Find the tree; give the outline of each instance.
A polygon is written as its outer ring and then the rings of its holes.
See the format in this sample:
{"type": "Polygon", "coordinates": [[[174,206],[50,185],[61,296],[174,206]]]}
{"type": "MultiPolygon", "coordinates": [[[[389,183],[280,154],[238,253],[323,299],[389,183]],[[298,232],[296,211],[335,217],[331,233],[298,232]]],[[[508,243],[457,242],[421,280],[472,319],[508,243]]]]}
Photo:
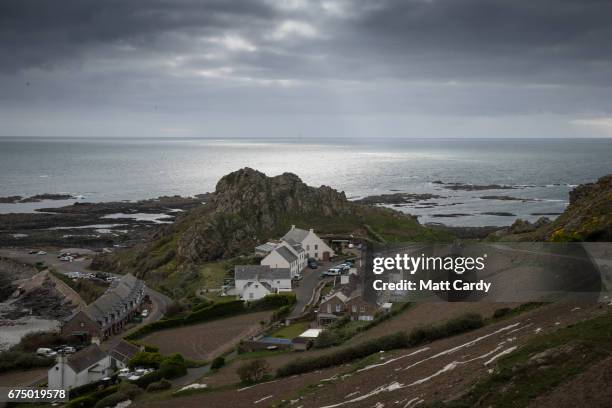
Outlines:
{"type": "Polygon", "coordinates": [[[242,364],[236,371],[242,382],[246,384],[250,384],[259,382],[263,380],[269,373],[269,365],[266,360],[261,359],[258,359],[242,364]]]}

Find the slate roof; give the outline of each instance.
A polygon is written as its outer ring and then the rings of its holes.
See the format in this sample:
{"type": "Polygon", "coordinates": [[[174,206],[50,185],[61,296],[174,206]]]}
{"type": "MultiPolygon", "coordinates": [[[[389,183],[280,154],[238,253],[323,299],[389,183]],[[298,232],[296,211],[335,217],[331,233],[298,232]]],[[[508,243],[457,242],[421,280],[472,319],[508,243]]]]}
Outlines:
{"type": "Polygon", "coordinates": [[[306,237],[309,233],[310,232],[299,228],[291,228],[282,238],[282,239],[292,245],[299,244],[301,244],[306,237]]]}
{"type": "Polygon", "coordinates": [[[102,360],[108,356],[108,354],[100,349],[98,345],[92,344],[86,348],[81,350],[67,358],[67,365],[69,366],[77,373],[81,372],[98,363],[102,360]]]}
{"type": "Polygon", "coordinates": [[[258,280],[252,280],[254,281],[249,281],[244,287],[245,289],[257,283],[258,284],[260,284],[270,292],[272,293],[274,292],[274,288],[269,284],[266,282],[262,282],[258,280]]]}
{"type": "Polygon", "coordinates": [[[130,359],[137,353],[140,352],[140,348],[137,346],[124,340],[122,340],[109,351],[110,356],[116,360],[120,361],[124,364],[127,364],[130,359]]]}
{"type": "Polygon", "coordinates": [[[270,242],[267,242],[263,244],[256,247],[255,250],[263,252],[270,252],[274,250],[278,245],[278,244],[270,242]]]}
{"type": "Polygon", "coordinates": [[[257,276],[260,280],[265,279],[273,280],[274,279],[291,279],[291,271],[287,268],[271,268],[267,265],[236,265],[234,269],[234,276],[235,280],[254,280],[257,276]]]}
{"type": "Polygon", "coordinates": [[[290,264],[294,262],[298,259],[296,255],[288,248],[284,246],[282,246],[274,250],[281,255],[287,262],[291,263],[290,264]]]}
{"type": "Polygon", "coordinates": [[[121,279],[116,286],[112,287],[105,293],[86,307],[85,312],[91,319],[100,323],[103,325],[108,324],[112,322],[105,322],[105,317],[109,317],[113,313],[116,320],[120,319],[131,310],[129,303],[131,302],[138,303],[143,292],[144,288],[144,283],[140,280],[130,274],[126,274],[121,279]]]}

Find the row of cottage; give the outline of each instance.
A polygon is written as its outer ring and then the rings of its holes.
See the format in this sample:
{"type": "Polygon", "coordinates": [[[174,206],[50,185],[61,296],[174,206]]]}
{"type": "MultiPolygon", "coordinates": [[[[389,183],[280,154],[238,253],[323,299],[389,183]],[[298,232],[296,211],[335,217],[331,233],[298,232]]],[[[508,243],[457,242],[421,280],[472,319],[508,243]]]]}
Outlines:
{"type": "Polygon", "coordinates": [[[113,335],[121,332],[130,320],[139,313],[142,303],[148,300],[146,295],[144,282],[130,274],[125,274],[116,285],[111,287],[101,296],[93,302],[75,313],[63,323],[61,330],[63,336],[76,336],[103,340],[113,335]]]}
{"type": "Polygon", "coordinates": [[[310,258],[319,261],[327,261],[334,255],[334,251],[319,237],[314,233],[313,229],[308,230],[300,229],[292,225],[291,229],[278,241],[270,241],[255,248],[255,253],[263,257],[259,265],[237,265],[234,269],[235,291],[242,300],[254,300],[262,298],[268,294],[291,291],[293,279],[298,276],[300,272],[306,268],[310,258]]]}

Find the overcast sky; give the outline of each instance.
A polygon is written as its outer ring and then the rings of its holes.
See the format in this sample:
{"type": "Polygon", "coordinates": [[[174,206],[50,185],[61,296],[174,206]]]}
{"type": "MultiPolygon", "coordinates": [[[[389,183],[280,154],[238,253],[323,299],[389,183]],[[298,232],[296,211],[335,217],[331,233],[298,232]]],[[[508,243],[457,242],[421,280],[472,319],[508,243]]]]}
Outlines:
{"type": "Polygon", "coordinates": [[[124,0],[1,0],[0,9],[0,136],[85,136],[294,137],[612,137],[612,0],[404,0],[400,1],[284,0],[205,1],[177,0],[128,1],[124,0]]]}

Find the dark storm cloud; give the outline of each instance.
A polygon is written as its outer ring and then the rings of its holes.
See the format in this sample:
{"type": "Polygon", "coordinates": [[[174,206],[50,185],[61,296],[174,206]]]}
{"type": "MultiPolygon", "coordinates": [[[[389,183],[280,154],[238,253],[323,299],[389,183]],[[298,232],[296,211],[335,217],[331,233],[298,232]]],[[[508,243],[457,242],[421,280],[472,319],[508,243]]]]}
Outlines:
{"type": "Polygon", "coordinates": [[[555,115],[555,128],[582,117],[606,117],[612,115],[612,1],[555,0],[525,1],[507,0],[390,0],[377,2],[333,0],[306,1],[296,0],[189,1],[185,0],[119,1],[66,0],[58,1],[6,0],[0,3],[0,111],[17,130],[24,112],[38,112],[40,117],[73,117],[75,111],[89,110],[112,120],[127,111],[160,118],[181,113],[180,121],[197,127],[203,114],[281,115],[276,120],[291,123],[296,115],[430,115],[498,117],[503,119],[515,115],[555,115]]]}

